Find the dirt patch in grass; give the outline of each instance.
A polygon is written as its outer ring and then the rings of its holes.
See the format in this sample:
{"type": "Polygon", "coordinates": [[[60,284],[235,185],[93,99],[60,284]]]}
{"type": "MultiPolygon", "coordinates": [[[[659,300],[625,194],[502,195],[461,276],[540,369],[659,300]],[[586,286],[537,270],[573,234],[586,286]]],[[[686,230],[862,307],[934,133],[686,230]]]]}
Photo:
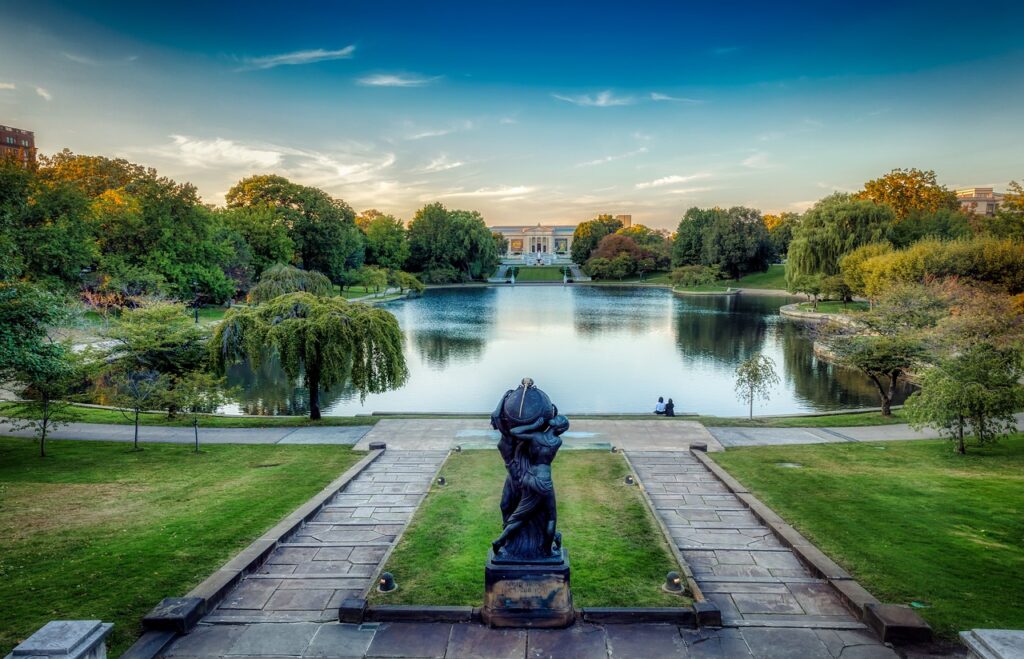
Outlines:
{"type": "Polygon", "coordinates": [[[17,542],[39,533],[48,533],[59,529],[63,532],[85,527],[108,524],[120,520],[136,518],[145,507],[136,496],[150,489],[140,485],[106,484],[83,484],[15,483],[5,485],[0,491],[4,503],[0,510],[0,535],[12,542],[17,542]]]}

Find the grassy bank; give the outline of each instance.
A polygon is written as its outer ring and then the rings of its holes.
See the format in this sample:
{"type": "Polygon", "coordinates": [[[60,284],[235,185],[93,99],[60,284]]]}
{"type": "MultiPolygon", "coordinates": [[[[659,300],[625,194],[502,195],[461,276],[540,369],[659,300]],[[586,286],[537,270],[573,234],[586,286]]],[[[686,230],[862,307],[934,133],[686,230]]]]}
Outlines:
{"type": "Polygon", "coordinates": [[[141,617],[165,596],[182,596],[232,556],[356,462],[361,456],[339,446],[210,446],[197,455],[177,446],[151,445],[137,453],[120,443],[54,442],[53,456],[40,460],[31,441],[2,438],[0,446],[0,600],[0,656],[51,619],[99,619],[114,623],[111,654],[117,657],[139,635],[141,617]]]}
{"type": "Polygon", "coordinates": [[[563,281],[563,267],[559,266],[520,266],[516,275],[516,282],[559,282],[563,281]]]}
{"type": "Polygon", "coordinates": [[[785,266],[782,264],[772,264],[766,272],[753,273],[736,280],[726,280],[722,285],[733,287],[764,289],[777,289],[786,290],[785,273],[785,266]]]}
{"type": "Polygon", "coordinates": [[[959,630],[974,628],[1024,628],[1024,545],[1024,434],[985,449],[971,448],[966,456],[956,456],[945,441],[924,441],[732,449],[713,458],[848,570],[880,600],[901,604],[923,603],[919,611],[940,634],[950,639],[959,630]],[[797,463],[801,468],[781,467],[780,463],[797,463]]]}
{"type": "MultiPolygon", "coordinates": [[[[205,428],[254,428],[287,427],[348,426],[373,425],[380,419],[376,417],[324,417],[318,421],[311,421],[308,417],[290,416],[233,416],[201,415],[199,419],[199,426],[205,428]]],[[[126,416],[117,410],[78,406],[73,406],[68,410],[66,420],[73,422],[130,425],[134,424],[134,419],[126,416]]],[[[140,425],[153,426],[192,427],[192,418],[188,416],[177,416],[169,418],[167,414],[158,412],[140,414],[140,425]]],[[[7,412],[14,415],[15,406],[10,403],[0,403],[0,413],[7,412]]]]}
{"type": "MultiPolygon", "coordinates": [[[[559,526],[572,566],[572,589],[576,606],[682,606],[689,601],[660,591],[666,572],[678,568],[636,488],[622,483],[629,468],[621,457],[606,452],[563,452],[552,466],[558,499],[559,526]]],[[[479,605],[482,595],[482,571],[491,541],[502,531],[498,505],[506,469],[495,451],[467,451],[451,455],[442,473],[449,484],[433,487],[385,568],[393,573],[401,588],[392,594],[373,593],[372,599],[380,603],[411,604],[479,605]]]]}
{"type": "Polygon", "coordinates": [[[868,310],[869,306],[867,302],[861,302],[857,301],[846,303],[831,300],[817,302],[817,309],[813,303],[809,302],[800,303],[798,306],[801,311],[834,314],[839,314],[859,312],[868,310]]]}

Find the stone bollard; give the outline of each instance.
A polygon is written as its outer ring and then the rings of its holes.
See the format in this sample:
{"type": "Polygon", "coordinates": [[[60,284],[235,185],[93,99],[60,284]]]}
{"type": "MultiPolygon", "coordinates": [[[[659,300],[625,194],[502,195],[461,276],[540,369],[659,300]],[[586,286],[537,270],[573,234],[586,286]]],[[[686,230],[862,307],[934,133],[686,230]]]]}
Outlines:
{"type": "Polygon", "coordinates": [[[34,658],[59,659],[106,659],[107,655],[106,639],[113,627],[113,623],[104,623],[98,620],[79,621],[53,621],[49,622],[16,647],[5,659],[29,659],[34,658]]]}

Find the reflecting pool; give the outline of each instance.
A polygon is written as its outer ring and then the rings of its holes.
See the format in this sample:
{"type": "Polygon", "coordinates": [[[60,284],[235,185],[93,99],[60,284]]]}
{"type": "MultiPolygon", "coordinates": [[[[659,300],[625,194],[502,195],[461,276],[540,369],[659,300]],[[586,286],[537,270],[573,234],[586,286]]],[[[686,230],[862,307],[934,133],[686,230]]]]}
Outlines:
{"type": "MultiPolygon", "coordinates": [[[[789,299],[771,296],[675,296],[665,289],[568,285],[441,289],[429,291],[421,297],[389,303],[384,307],[396,315],[405,335],[410,378],[404,388],[360,400],[358,394],[339,386],[321,394],[323,414],[342,415],[375,412],[489,412],[503,392],[530,375],[567,413],[650,412],[658,396],[673,397],[677,411],[732,416],[747,413],[734,391],[734,370],[739,362],[760,351],[774,360],[780,380],[768,401],[755,404],[755,414],[794,413],[879,405],[875,388],[864,375],[817,360],[803,326],[780,316],[777,309],[789,299]]],[[[255,371],[242,364],[229,370],[229,384],[240,388],[236,403],[225,408],[226,412],[261,414],[301,414],[308,411],[308,393],[287,378],[272,359],[255,371]]]]}

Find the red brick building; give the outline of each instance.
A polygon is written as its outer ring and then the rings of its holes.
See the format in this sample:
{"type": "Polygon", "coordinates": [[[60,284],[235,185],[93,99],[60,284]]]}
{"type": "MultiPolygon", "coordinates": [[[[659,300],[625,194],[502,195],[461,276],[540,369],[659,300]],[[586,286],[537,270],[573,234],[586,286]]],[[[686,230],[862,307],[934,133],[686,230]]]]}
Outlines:
{"type": "Polygon", "coordinates": [[[25,163],[35,161],[36,151],[33,132],[4,125],[0,125],[0,158],[11,157],[25,163]]]}

